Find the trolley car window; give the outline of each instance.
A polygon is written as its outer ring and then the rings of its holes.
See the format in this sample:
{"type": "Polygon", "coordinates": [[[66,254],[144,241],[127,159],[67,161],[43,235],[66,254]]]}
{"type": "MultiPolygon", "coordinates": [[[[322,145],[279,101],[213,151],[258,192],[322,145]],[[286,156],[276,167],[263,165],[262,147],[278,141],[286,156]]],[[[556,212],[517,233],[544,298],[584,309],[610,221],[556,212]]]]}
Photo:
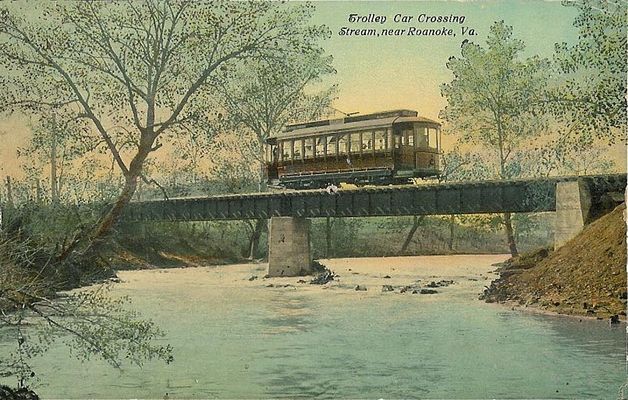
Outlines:
{"type": "Polygon", "coordinates": [[[365,150],[371,150],[373,145],[373,132],[363,132],[362,135],[362,149],[365,150]]]}
{"type": "Polygon", "coordinates": [[[314,138],[308,138],[304,139],[305,144],[304,153],[305,158],[313,158],[314,152],[313,153],[313,148],[314,138]]]}
{"type": "Polygon", "coordinates": [[[385,150],[386,148],[386,132],[381,130],[375,132],[375,140],[374,144],[375,146],[375,150],[385,150]]]}
{"type": "Polygon", "coordinates": [[[298,139],[294,141],[293,159],[297,160],[301,160],[302,158],[302,140],[298,139]]]}
{"type": "Polygon", "coordinates": [[[426,128],[423,126],[415,126],[415,130],[417,138],[417,147],[424,148],[428,147],[428,138],[426,132],[426,128]]]}
{"type": "Polygon", "coordinates": [[[412,129],[404,129],[402,132],[402,145],[413,146],[414,146],[414,133],[412,129]]]}
{"type": "Polygon", "coordinates": [[[347,154],[348,152],[348,136],[350,135],[340,135],[338,138],[338,153],[341,154],[347,154]]]}
{"type": "Polygon", "coordinates": [[[360,153],[361,145],[360,133],[352,133],[350,136],[350,142],[351,146],[350,149],[351,153],[360,153]]]}
{"type": "Polygon", "coordinates": [[[428,143],[429,147],[434,148],[436,148],[436,144],[437,130],[434,128],[428,128],[428,143]]]}
{"type": "Polygon", "coordinates": [[[281,143],[283,151],[282,152],[282,160],[285,161],[289,161],[292,157],[292,141],[283,141],[281,143]]]}
{"type": "Polygon", "coordinates": [[[322,157],[325,153],[325,148],[324,150],[325,142],[325,137],[317,137],[315,138],[316,144],[316,157],[322,157]]]}
{"type": "Polygon", "coordinates": [[[327,136],[326,139],[327,143],[326,152],[327,156],[332,155],[332,156],[336,154],[336,137],[334,136],[327,136]]]}

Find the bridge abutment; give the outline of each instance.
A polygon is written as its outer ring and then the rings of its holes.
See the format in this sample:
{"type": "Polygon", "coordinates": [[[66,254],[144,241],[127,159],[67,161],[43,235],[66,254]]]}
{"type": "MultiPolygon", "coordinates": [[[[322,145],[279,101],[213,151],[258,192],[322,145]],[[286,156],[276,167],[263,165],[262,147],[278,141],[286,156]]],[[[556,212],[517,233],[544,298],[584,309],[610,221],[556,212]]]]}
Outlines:
{"type": "Polygon", "coordinates": [[[269,238],[269,259],[268,276],[272,277],[305,275],[311,272],[310,229],[310,220],[305,218],[293,217],[273,217],[270,219],[269,238]]]}
{"type": "Polygon", "coordinates": [[[591,206],[591,194],[584,181],[580,180],[574,181],[558,182],[556,188],[556,204],[554,249],[557,249],[573,238],[582,231],[587,221],[591,206]]]}

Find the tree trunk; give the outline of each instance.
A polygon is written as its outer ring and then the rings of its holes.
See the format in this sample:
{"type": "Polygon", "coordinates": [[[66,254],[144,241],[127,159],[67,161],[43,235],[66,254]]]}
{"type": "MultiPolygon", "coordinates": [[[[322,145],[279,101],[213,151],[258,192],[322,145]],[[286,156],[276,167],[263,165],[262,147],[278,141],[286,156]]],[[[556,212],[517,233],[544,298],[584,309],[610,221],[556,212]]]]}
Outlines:
{"type": "Polygon", "coordinates": [[[54,204],[58,203],[59,199],[59,190],[57,172],[57,151],[56,134],[54,131],[51,145],[50,158],[50,175],[51,197],[51,202],[54,204]]]}
{"type": "Polygon", "coordinates": [[[142,201],[143,187],[144,187],[143,182],[141,179],[138,181],[138,185],[136,193],[136,200],[138,201],[142,201]]]}
{"type": "Polygon", "coordinates": [[[450,251],[453,251],[453,247],[455,238],[455,215],[452,214],[450,217],[449,226],[449,231],[450,231],[448,247],[450,251]]]}
{"type": "Polygon", "coordinates": [[[39,179],[37,179],[36,182],[36,201],[38,204],[42,202],[42,192],[41,183],[39,179]]]}
{"type": "Polygon", "coordinates": [[[414,235],[424,218],[424,216],[419,217],[415,216],[413,218],[413,225],[406,238],[403,244],[401,249],[400,254],[405,254],[410,243],[414,235]]]}
{"type": "Polygon", "coordinates": [[[330,217],[326,217],[326,244],[325,257],[330,259],[331,255],[331,236],[332,234],[331,219],[330,217]]]}
{"type": "Polygon", "coordinates": [[[85,243],[84,253],[97,247],[100,240],[109,233],[112,228],[122,214],[123,210],[130,201],[135,193],[139,174],[134,174],[128,176],[125,180],[125,184],[122,191],[115,202],[106,214],[105,213],[87,236],[80,235],[68,246],[64,249],[62,253],[58,256],[57,261],[65,261],[80,244],[85,243]]]}
{"type": "Polygon", "coordinates": [[[13,198],[12,187],[11,177],[7,175],[6,180],[7,200],[7,205],[11,208],[14,204],[13,198]]]}
{"type": "Polygon", "coordinates": [[[264,225],[266,219],[258,219],[253,230],[249,243],[249,255],[248,259],[253,260],[258,252],[259,242],[264,225]]]}
{"type": "Polygon", "coordinates": [[[518,253],[514,236],[511,218],[511,213],[503,213],[506,234],[510,252],[513,257],[517,257],[518,253]]]}

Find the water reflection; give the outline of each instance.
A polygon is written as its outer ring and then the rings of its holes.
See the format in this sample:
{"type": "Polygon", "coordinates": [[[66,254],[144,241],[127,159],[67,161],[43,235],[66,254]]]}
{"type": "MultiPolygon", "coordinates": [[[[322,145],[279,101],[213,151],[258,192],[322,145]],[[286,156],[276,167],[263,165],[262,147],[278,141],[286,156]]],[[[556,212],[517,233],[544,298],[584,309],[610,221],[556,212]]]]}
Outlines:
{"type": "Polygon", "coordinates": [[[262,318],[260,322],[264,328],[261,332],[268,335],[276,334],[307,331],[312,326],[313,322],[311,316],[312,312],[309,303],[301,296],[295,296],[284,292],[284,288],[277,290],[275,295],[261,305],[265,308],[265,313],[266,317],[262,318]]]}

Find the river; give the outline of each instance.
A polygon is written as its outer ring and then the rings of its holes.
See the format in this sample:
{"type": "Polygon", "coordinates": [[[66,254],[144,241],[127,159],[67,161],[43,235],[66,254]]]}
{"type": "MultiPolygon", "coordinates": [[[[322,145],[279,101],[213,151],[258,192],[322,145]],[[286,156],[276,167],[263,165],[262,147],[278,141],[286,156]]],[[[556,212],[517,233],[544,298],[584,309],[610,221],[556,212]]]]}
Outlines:
{"type": "MultiPolygon", "coordinates": [[[[168,333],[164,341],[174,346],[175,363],[149,362],[141,369],[130,366],[119,372],[96,360],[84,364],[71,358],[64,347],[54,349],[32,363],[41,380],[35,390],[44,398],[159,398],[233,398],[617,398],[620,387],[626,380],[625,351],[625,324],[609,327],[608,322],[528,313],[478,301],[477,296],[493,277],[491,264],[504,260],[506,256],[473,255],[323,260],[340,277],[329,285],[321,286],[298,283],[299,278],[262,279],[266,266],[259,264],[119,272],[122,282],[115,285],[114,294],[130,296],[136,309],[159,324],[168,333]],[[423,287],[441,279],[455,281],[451,286],[436,288],[438,294],[399,293],[399,287],[416,283],[423,287]],[[382,292],[382,285],[393,285],[395,292],[382,292]],[[354,291],[356,285],[366,286],[367,291],[354,291]]],[[[6,341],[0,351],[8,351],[6,341]]],[[[2,382],[15,384],[3,377],[2,382]]]]}

